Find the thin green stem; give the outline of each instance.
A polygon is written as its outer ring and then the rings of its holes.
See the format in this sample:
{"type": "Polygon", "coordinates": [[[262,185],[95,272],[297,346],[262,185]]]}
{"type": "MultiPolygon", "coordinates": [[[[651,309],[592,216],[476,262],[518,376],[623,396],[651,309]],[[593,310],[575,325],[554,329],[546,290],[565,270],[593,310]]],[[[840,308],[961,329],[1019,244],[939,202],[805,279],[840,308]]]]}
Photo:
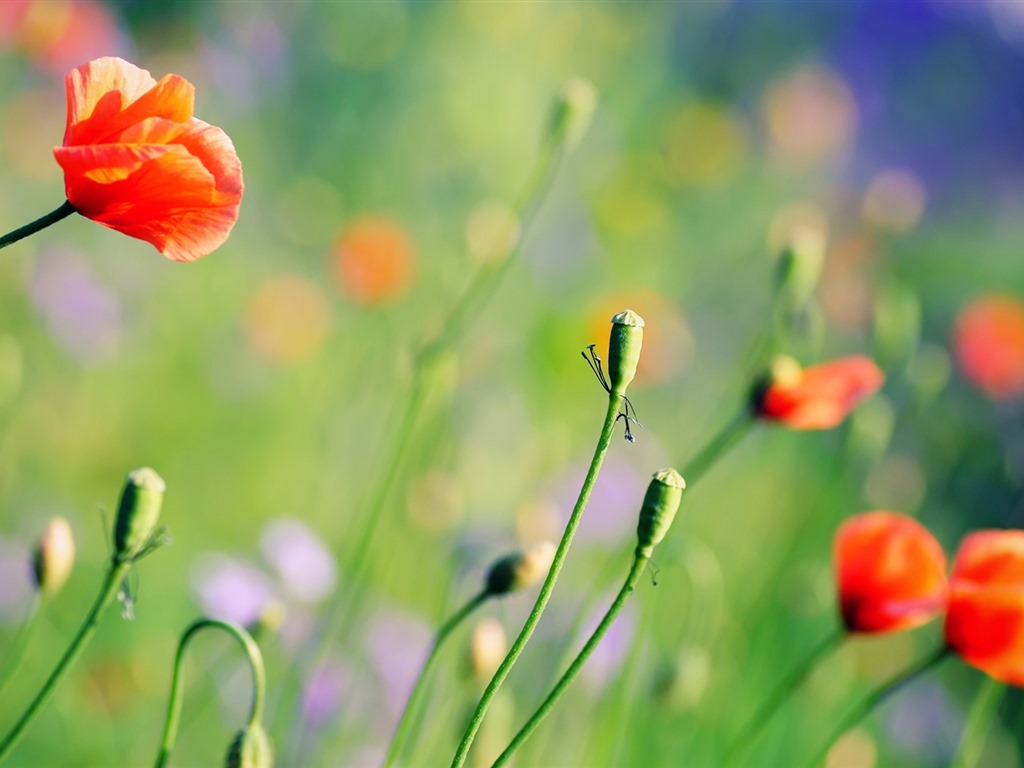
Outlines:
{"type": "Polygon", "coordinates": [[[161,746],[155,762],[156,768],[162,768],[167,764],[176,739],[181,714],[182,700],[182,664],[187,649],[193,637],[204,629],[219,629],[225,631],[238,641],[247,656],[252,675],[253,696],[247,727],[253,727],[261,722],[265,706],[265,672],[261,653],[258,646],[248,632],[239,626],[215,619],[204,618],[195,621],[185,630],[180,639],[173,667],[171,691],[161,746]]]}
{"type": "Polygon", "coordinates": [[[8,246],[47,227],[76,212],[77,211],[66,199],[57,209],[31,222],[0,237],[0,249],[8,246]]]}
{"type": "Polygon", "coordinates": [[[476,734],[491,703],[501,685],[518,659],[543,614],[577,528],[608,450],[623,396],[612,393],[609,397],[608,406],[593,458],[579,495],[553,559],[552,565],[539,593],[534,606],[519,634],[486,688],[466,728],[452,762],[452,768],[458,768],[464,764],[476,734]]]}
{"type": "Polygon", "coordinates": [[[34,699],[11,730],[0,744],[0,763],[4,760],[51,695],[60,681],[77,659],[94,633],[102,615],[117,593],[123,578],[132,564],[131,561],[112,562],[109,566],[100,590],[94,603],[79,629],[53,671],[34,699]]]}
{"type": "Polygon", "coordinates": [[[7,653],[3,668],[0,672],[0,693],[4,689],[9,681],[19,669],[32,634],[37,623],[43,598],[41,591],[36,590],[33,597],[28,613],[11,648],[7,653]]]}
{"type": "Polygon", "coordinates": [[[437,657],[440,647],[451,632],[477,608],[485,602],[491,595],[485,591],[479,593],[457,610],[438,630],[428,655],[424,661],[412,690],[408,698],[391,741],[383,768],[390,768],[399,757],[406,741],[412,736],[411,729],[413,722],[413,715],[419,707],[419,701],[422,696],[427,675],[437,657]]]}
{"type": "Polygon", "coordinates": [[[647,556],[636,554],[628,575],[621,589],[599,624],[573,661],[542,703],[493,764],[492,768],[504,765],[521,746],[551,711],[561,696],[575,679],[618,615],[650,561],[647,556]]]}
{"type": "Polygon", "coordinates": [[[882,702],[902,687],[930,669],[949,655],[949,648],[943,645],[930,655],[895,676],[872,692],[844,717],[812,760],[808,764],[808,768],[815,768],[823,763],[831,747],[840,737],[859,723],[882,702]]]}
{"type": "Polygon", "coordinates": [[[758,735],[788,697],[800,687],[812,671],[823,658],[835,651],[849,635],[842,628],[829,635],[805,657],[803,661],[778,683],[761,705],[749,719],[734,739],[721,764],[727,767],[735,764],[755,742],[758,735]]]}
{"type": "Polygon", "coordinates": [[[990,729],[993,718],[1008,688],[1007,684],[986,676],[971,705],[953,763],[953,768],[975,768],[979,763],[985,741],[990,729]]]}
{"type": "Polygon", "coordinates": [[[729,421],[714,437],[710,439],[693,459],[683,465],[687,468],[683,474],[689,487],[706,473],[721,457],[730,448],[741,439],[754,422],[753,416],[749,409],[744,408],[729,421]]]}

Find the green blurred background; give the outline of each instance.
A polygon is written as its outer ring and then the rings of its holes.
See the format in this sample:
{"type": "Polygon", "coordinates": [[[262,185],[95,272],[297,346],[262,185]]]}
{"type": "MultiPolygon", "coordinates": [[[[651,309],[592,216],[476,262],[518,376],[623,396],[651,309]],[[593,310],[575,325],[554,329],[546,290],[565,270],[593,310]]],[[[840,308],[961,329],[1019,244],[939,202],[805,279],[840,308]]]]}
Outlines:
{"type": "MultiPolygon", "coordinates": [[[[1021,525],[1024,442],[1020,398],[990,399],[959,375],[949,336],[959,309],[986,293],[1023,294],[1024,18],[1017,3],[943,2],[209,2],[2,0],[0,21],[0,231],[12,230],[62,202],[62,177],[51,153],[64,129],[63,74],[97,55],[119,55],[154,73],[177,72],[197,85],[196,116],[228,131],[243,162],[246,190],[239,221],[226,246],[194,265],[171,264],[146,245],[75,216],[0,253],[0,647],[11,647],[29,604],[28,552],[51,515],[70,519],[79,555],[70,584],[43,612],[24,664],[0,698],[0,723],[11,722],[55,662],[99,585],[117,493],[127,470],[150,464],[169,484],[163,518],[174,541],[138,566],[134,622],[110,612],[91,646],[12,757],[10,766],[148,765],[157,751],[177,634],[202,611],[253,622],[270,602],[287,608],[283,625],[261,635],[270,681],[270,727],[284,765],[377,765],[436,623],[475,591],[494,557],[561,532],[598,433],[605,397],[578,355],[587,343],[605,344],[610,314],[630,306],[648,321],[643,367],[630,393],[643,424],[635,446],[617,439],[548,612],[480,735],[478,761],[500,749],[547,689],[556,662],[589,630],[625,574],[642,492],[652,470],[685,462],[743,403],[755,337],[770,321],[777,252],[799,230],[828,243],[822,284],[786,349],[805,362],[865,351],[887,370],[887,386],[839,429],[812,434],[760,427],[685,496],[680,519],[656,553],[657,583],[646,580],[583,677],[527,746],[519,765],[716,765],[725,745],[778,679],[835,627],[830,538],[844,516],[879,506],[917,515],[951,551],[969,528],[1021,525]],[[510,210],[540,150],[554,97],[571,75],[591,80],[600,96],[589,134],[564,161],[503,282],[434,378],[409,453],[390,487],[365,579],[348,581],[353,551],[410,387],[413,353],[516,225],[510,210]],[[360,621],[314,653],[327,610],[359,589],[360,621]]],[[[830,766],[948,766],[981,674],[953,660],[897,696],[831,753],[830,766]]],[[[851,643],[816,672],[759,743],[753,765],[791,765],[807,759],[860,694],[940,641],[940,626],[851,643]]],[[[248,680],[225,639],[196,644],[174,765],[217,765],[246,712],[248,680]]],[[[456,633],[439,666],[414,765],[446,765],[481,686],[469,669],[471,627],[456,633]]],[[[986,743],[982,765],[1019,766],[1024,707],[1010,694],[986,743]]],[[[533,598],[518,594],[482,610],[514,637],[533,598]]]]}

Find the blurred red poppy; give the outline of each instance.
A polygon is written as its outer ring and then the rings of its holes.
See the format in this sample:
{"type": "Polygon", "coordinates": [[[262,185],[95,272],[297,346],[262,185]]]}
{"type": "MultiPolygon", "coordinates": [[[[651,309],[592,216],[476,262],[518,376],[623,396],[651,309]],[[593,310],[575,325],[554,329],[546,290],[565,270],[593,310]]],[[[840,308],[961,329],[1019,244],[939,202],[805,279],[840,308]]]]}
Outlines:
{"type": "Polygon", "coordinates": [[[964,375],[990,397],[998,399],[1009,398],[1024,394],[1024,302],[1007,295],[990,295],[977,300],[963,308],[957,317],[953,333],[953,344],[957,358],[964,375]]]}
{"type": "Polygon", "coordinates": [[[243,188],[241,165],[229,137],[220,129],[193,117],[194,86],[178,75],[167,75],[157,82],[147,72],[119,58],[107,57],[94,60],[72,71],[66,78],[68,113],[63,145],[54,149],[55,157],[64,171],[67,198],[77,212],[105,226],[153,244],[163,254],[174,261],[191,261],[207,255],[224,242],[237,219],[243,188]]]}
{"type": "Polygon", "coordinates": [[[989,530],[972,533],[963,540],[955,560],[950,581],[950,595],[945,627],[947,645],[968,663],[982,670],[994,678],[1013,685],[1024,686],[1024,530],[989,530]]]}
{"type": "Polygon", "coordinates": [[[773,365],[771,374],[755,394],[755,411],[760,418],[781,423],[793,429],[803,430],[824,429],[835,427],[864,399],[875,393],[884,384],[884,375],[874,362],[863,356],[850,356],[802,369],[792,358],[779,358],[773,365]]]}
{"type": "Polygon", "coordinates": [[[947,597],[946,558],[941,546],[921,524],[907,516],[889,511],[872,511],[857,515],[843,523],[835,535],[833,553],[841,617],[848,632],[879,633],[909,629],[928,622],[942,611],[947,597]]]}

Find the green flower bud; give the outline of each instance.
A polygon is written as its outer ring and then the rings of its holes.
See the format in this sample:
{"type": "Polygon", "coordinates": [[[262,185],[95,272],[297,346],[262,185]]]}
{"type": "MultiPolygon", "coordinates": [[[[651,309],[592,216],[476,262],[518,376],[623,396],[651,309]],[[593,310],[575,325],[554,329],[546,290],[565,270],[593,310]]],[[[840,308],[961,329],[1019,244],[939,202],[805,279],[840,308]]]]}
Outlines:
{"type": "Polygon", "coordinates": [[[146,544],[154,532],[159,516],[166,486],[164,480],[151,468],[145,467],[128,472],[120,500],[114,531],[114,557],[117,562],[134,559],[146,544]]]}
{"type": "Polygon", "coordinates": [[[555,546],[550,542],[546,541],[537,544],[524,551],[505,556],[494,563],[489,570],[485,580],[485,590],[488,595],[498,596],[529,586],[547,575],[554,558],[555,546]]]}
{"type": "Polygon", "coordinates": [[[49,597],[56,594],[67,581],[75,561],[75,545],[69,523],[63,517],[55,517],[50,521],[40,539],[33,554],[32,567],[35,584],[40,591],[49,597]]]}
{"type": "Polygon", "coordinates": [[[672,523],[678,509],[685,484],[683,477],[674,469],[662,469],[655,473],[648,487],[639,516],[637,531],[638,543],[636,551],[637,556],[651,557],[655,546],[663,539],[672,523]]]}
{"type": "Polygon", "coordinates": [[[642,346],[644,321],[638,314],[628,309],[615,315],[611,320],[612,326],[609,344],[608,365],[610,389],[611,393],[624,396],[626,389],[635,376],[642,346]]]}
{"type": "Polygon", "coordinates": [[[597,91],[589,81],[575,76],[565,83],[553,110],[550,127],[550,135],[553,143],[570,151],[578,145],[589,128],[597,103],[597,91]]]}
{"type": "Polygon", "coordinates": [[[820,232],[812,228],[804,227],[793,232],[789,243],[781,252],[778,259],[776,276],[778,289],[783,297],[788,311],[798,311],[807,305],[814,293],[821,278],[825,255],[825,238],[820,232]]]}
{"type": "Polygon", "coordinates": [[[230,745],[225,762],[225,768],[270,768],[273,764],[273,754],[269,739],[261,724],[256,723],[238,732],[230,745]]]}

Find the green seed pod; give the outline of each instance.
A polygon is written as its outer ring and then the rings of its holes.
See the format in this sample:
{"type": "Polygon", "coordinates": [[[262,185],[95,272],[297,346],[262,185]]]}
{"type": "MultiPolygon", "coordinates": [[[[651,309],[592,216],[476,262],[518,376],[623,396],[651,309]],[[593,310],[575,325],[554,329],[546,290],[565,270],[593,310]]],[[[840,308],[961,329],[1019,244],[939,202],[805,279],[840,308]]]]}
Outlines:
{"type": "Polygon", "coordinates": [[[683,477],[674,469],[669,468],[658,471],[654,474],[646,492],[640,513],[637,531],[638,541],[636,552],[637,556],[651,557],[655,546],[663,539],[672,523],[678,509],[685,484],[683,477]]]}
{"type": "Polygon", "coordinates": [[[546,576],[552,564],[556,547],[550,542],[546,541],[537,544],[522,552],[518,552],[501,558],[492,565],[487,574],[485,581],[485,590],[488,595],[498,596],[527,587],[546,576]]]}
{"type": "Polygon", "coordinates": [[[638,314],[628,309],[615,315],[611,320],[612,326],[609,344],[608,363],[610,390],[613,394],[624,395],[627,388],[635,376],[642,348],[644,321],[638,314]]]}
{"type": "Polygon", "coordinates": [[[119,562],[134,559],[147,542],[155,529],[159,516],[166,486],[164,480],[151,468],[145,467],[128,472],[120,500],[114,531],[114,559],[119,562]]]}
{"type": "Polygon", "coordinates": [[[256,723],[238,732],[230,745],[225,762],[225,768],[270,768],[273,764],[273,754],[269,739],[261,724],[256,723]]]}
{"type": "Polygon", "coordinates": [[[40,539],[33,554],[32,567],[35,583],[39,591],[49,596],[56,594],[67,581],[75,561],[75,546],[70,526],[63,517],[55,517],[50,521],[40,539]]]}
{"type": "Polygon", "coordinates": [[[582,78],[575,77],[568,80],[564,85],[552,113],[550,127],[551,142],[556,146],[561,146],[570,151],[578,145],[589,128],[597,103],[597,91],[590,82],[582,78]]]}

